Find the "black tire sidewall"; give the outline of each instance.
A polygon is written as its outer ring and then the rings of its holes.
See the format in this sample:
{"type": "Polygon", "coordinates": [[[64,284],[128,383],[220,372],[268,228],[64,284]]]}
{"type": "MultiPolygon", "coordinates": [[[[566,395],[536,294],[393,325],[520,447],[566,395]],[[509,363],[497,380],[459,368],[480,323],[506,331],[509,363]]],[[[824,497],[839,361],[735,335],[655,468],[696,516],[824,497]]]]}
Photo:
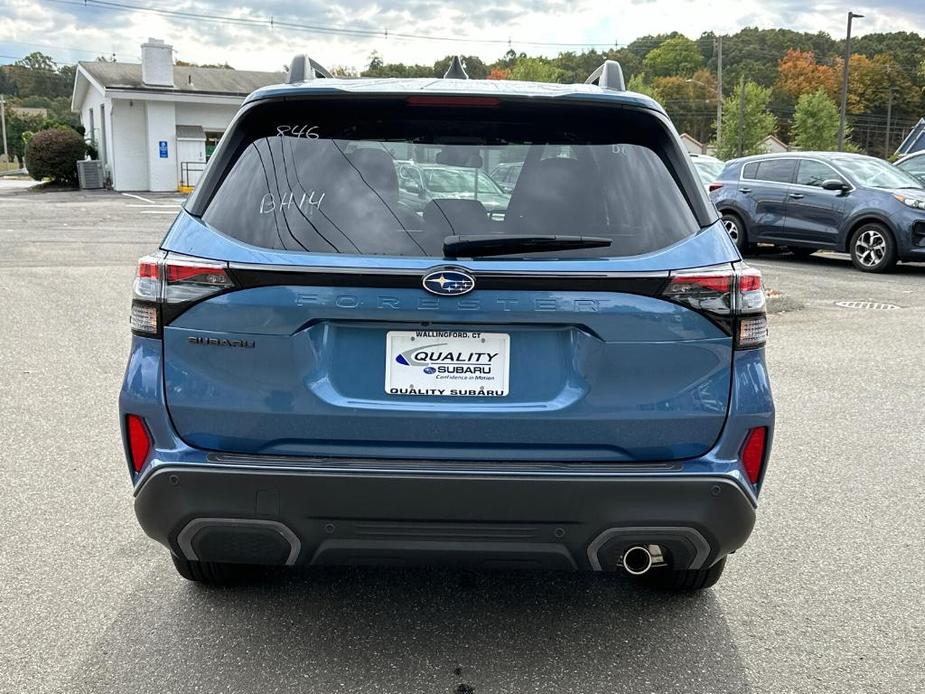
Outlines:
{"type": "Polygon", "coordinates": [[[896,265],[897,259],[897,252],[896,241],[889,229],[883,225],[878,223],[866,223],[859,227],[852,235],[849,242],[849,253],[853,266],[858,269],[865,272],[878,273],[888,272],[896,265]],[[869,230],[876,230],[886,239],[887,250],[882,260],[878,265],[871,267],[866,266],[861,263],[857,257],[855,248],[857,240],[863,232],[869,230]]]}

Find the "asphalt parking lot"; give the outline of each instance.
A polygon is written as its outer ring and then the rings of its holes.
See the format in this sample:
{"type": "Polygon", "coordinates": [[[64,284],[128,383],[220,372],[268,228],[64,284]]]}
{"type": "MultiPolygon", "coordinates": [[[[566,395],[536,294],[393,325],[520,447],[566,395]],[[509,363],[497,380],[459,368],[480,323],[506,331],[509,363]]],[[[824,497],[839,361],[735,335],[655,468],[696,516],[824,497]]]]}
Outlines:
{"type": "Polygon", "coordinates": [[[12,191],[0,198],[0,692],[374,692],[438,694],[556,692],[925,692],[925,613],[922,596],[925,567],[925,366],[925,265],[903,265],[887,277],[857,273],[844,256],[826,254],[800,261],[784,253],[762,254],[753,261],[786,300],[772,317],[769,356],[778,413],[777,437],[754,535],[715,588],[694,596],[665,596],[612,576],[333,569],[235,589],[206,589],[178,578],[164,549],[147,539],[137,525],[118,432],[116,401],[129,344],[129,293],[136,258],[154,248],[180,205],[175,195],[133,197],[105,192],[40,193],[12,191]],[[841,307],[838,302],[875,302],[896,308],[841,307]]]}

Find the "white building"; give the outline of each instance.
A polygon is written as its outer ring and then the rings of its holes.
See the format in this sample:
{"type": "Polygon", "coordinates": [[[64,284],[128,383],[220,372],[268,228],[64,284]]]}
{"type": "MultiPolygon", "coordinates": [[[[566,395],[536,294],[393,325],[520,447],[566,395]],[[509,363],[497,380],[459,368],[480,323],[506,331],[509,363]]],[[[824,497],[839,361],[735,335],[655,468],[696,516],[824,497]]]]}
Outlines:
{"type": "Polygon", "coordinates": [[[181,184],[194,186],[206,161],[246,95],[260,87],[285,81],[285,73],[260,72],[213,68],[174,66],[172,45],[151,38],[142,47],[142,63],[80,62],[77,67],[71,107],[79,113],[88,137],[93,139],[115,189],[125,191],[176,191],[181,184]]]}

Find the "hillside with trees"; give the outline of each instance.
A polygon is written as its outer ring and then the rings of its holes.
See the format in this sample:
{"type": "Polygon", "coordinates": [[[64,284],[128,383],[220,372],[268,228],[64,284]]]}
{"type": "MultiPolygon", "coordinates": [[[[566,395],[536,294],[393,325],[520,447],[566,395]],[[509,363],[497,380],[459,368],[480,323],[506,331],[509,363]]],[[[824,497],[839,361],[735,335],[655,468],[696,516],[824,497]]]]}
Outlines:
{"type": "MultiPolygon", "coordinates": [[[[798,137],[794,130],[800,97],[814,96],[809,102],[804,101],[801,142],[820,144],[830,141],[827,137],[811,138],[806,131],[806,117],[820,117],[819,132],[831,132],[833,107],[837,126],[837,105],[840,93],[844,43],[824,33],[806,33],[783,29],[748,28],[722,38],[723,64],[724,128],[728,139],[722,148],[727,157],[738,153],[738,103],[728,97],[741,94],[741,83],[745,82],[747,130],[768,131],[788,143],[798,137]]],[[[476,55],[463,58],[471,77],[564,82],[583,81],[605,58],[620,61],[630,89],[651,95],[663,104],[679,129],[706,143],[716,138],[718,37],[710,32],[693,39],[674,33],[641,37],[626,46],[603,51],[563,52],[552,58],[533,56],[509,50],[501,59],[487,64],[476,55]]],[[[883,33],[853,38],[849,68],[848,121],[854,148],[879,156],[890,156],[913,124],[925,114],[925,38],[911,32],[883,33]]],[[[450,56],[430,65],[391,64],[375,52],[362,76],[434,77],[443,75],[450,56]]],[[[747,141],[741,151],[750,150],[747,141]]]]}
{"type": "MultiPolygon", "coordinates": [[[[757,133],[774,134],[786,142],[820,145],[829,142],[840,92],[844,43],[826,34],[798,32],[786,29],[747,29],[720,37],[709,32],[692,39],[677,33],[643,36],[628,45],[607,50],[567,51],[553,57],[533,56],[511,50],[490,64],[474,54],[463,57],[468,73],[472,78],[511,79],[557,82],[581,82],[607,58],[621,62],[630,88],[653,96],[664,105],[679,129],[706,143],[715,140],[719,86],[717,82],[718,42],[721,37],[723,60],[722,89],[724,108],[722,153],[728,156],[749,150],[757,133]]],[[[900,32],[855,37],[851,45],[848,115],[852,147],[878,156],[891,156],[905,134],[925,112],[925,38],[914,33],[900,32]]],[[[42,122],[17,122],[25,119],[12,116],[7,127],[15,132],[64,124],[79,129],[77,116],[68,110],[75,65],[59,65],[42,53],[33,53],[13,64],[0,67],[0,90],[11,105],[48,108],[49,118],[42,122]]],[[[376,77],[441,77],[452,59],[449,55],[431,64],[388,63],[387,57],[374,52],[361,75],[376,77]]],[[[336,66],[333,71],[340,76],[356,76],[355,70],[336,66]]],[[[13,136],[8,135],[12,150],[18,153],[13,136]]]]}

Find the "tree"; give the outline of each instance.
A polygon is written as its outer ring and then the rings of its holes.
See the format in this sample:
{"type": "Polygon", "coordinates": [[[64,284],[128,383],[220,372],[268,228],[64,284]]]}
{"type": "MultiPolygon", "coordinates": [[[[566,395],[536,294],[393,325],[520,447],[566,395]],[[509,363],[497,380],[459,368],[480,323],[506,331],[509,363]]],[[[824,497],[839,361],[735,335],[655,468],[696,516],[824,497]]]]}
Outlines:
{"type": "MultiPolygon", "coordinates": [[[[234,70],[235,69],[226,62],[222,63],[212,63],[200,64],[193,62],[186,61],[177,59],[175,62],[175,66],[186,67],[195,67],[210,68],[234,70]]],[[[104,59],[100,62],[106,62],[104,59]]],[[[100,57],[96,60],[100,61],[100,57]]]]}
{"type": "Polygon", "coordinates": [[[818,64],[815,55],[812,51],[802,51],[795,49],[790,49],[778,64],[778,77],[775,85],[775,89],[793,99],[822,90],[831,98],[835,98],[839,88],[839,75],[832,66],[818,64]]]}
{"type": "Polygon", "coordinates": [[[343,65],[334,65],[329,70],[332,75],[337,78],[355,78],[359,76],[358,72],[354,68],[343,65]]]}
{"type": "Polygon", "coordinates": [[[7,110],[7,119],[6,123],[7,135],[7,144],[9,153],[11,157],[15,156],[21,166],[23,165],[25,150],[25,142],[23,138],[24,134],[28,132],[33,132],[41,129],[42,123],[42,119],[37,116],[20,116],[7,110]]]}
{"type": "Polygon", "coordinates": [[[15,85],[15,93],[21,97],[25,97],[38,95],[53,98],[65,96],[70,96],[73,85],[75,70],[74,66],[63,66],[59,68],[49,56],[39,52],[34,52],[10,65],[5,67],[6,81],[12,81],[15,85]]]}
{"type": "Polygon", "coordinates": [[[694,73],[692,77],[687,79],[675,76],[655,78],[652,84],[658,99],[665,108],[679,132],[686,132],[704,143],[710,139],[714,125],[718,90],[715,76],[704,68],[694,73]]]}
{"type": "Polygon", "coordinates": [[[797,102],[793,125],[791,131],[792,137],[791,141],[796,148],[807,151],[836,151],[838,144],[839,110],[837,105],[822,88],[813,93],[801,95],[797,102]]]}
{"type": "Polygon", "coordinates": [[[71,128],[52,128],[36,133],[27,144],[25,156],[26,166],[31,176],[37,180],[49,179],[56,182],[74,185],[77,180],[77,162],[85,157],[86,145],[82,137],[71,128]]]}
{"type": "Polygon", "coordinates": [[[680,77],[689,77],[703,65],[703,58],[698,47],[695,42],[683,36],[678,36],[668,39],[658,47],[648,52],[643,62],[643,69],[650,78],[675,76],[680,77]]]}
{"type": "Polygon", "coordinates": [[[563,77],[565,73],[554,65],[551,61],[541,58],[523,58],[518,60],[511,70],[511,79],[523,81],[544,82],[558,82],[563,77]]]}
{"type": "Polygon", "coordinates": [[[491,69],[486,79],[493,80],[506,80],[510,79],[511,75],[511,71],[508,69],[496,67],[491,69]]]}
{"type": "Polygon", "coordinates": [[[367,71],[371,72],[375,72],[381,70],[384,65],[384,62],[381,56],[378,52],[374,50],[370,55],[369,60],[367,71]]]}
{"type": "Polygon", "coordinates": [[[9,96],[15,96],[18,92],[16,83],[13,74],[12,66],[4,65],[0,67],[0,93],[9,96]]]}
{"type": "Polygon", "coordinates": [[[722,160],[761,153],[760,143],[769,135],[775,132],[776,118],[767,110],[771,97],[771,89],[752,82],[742,81],[730,97],[723,102],[723,126],[724,136],[717,154],[722,160]]]}
{"type": "Polygon", "coordinates": [[[386,64],[381,56],[378,52],[374,51],[370,56],[368,68],[361,73],[362,77],[397,77],[404,78],[427,77],[435,77],[434,71],[432,66],[419,65],[406,65],[402,63],[398,63],[386,64]]]}
{"type": "Polygon", "coordinates": [[[627,86],[628,91],[639,93],[650,97],[660,102],[660,97],[657,90],[653,86],[646,82],[641,74],[638,74],[629,79],[627,86]]]}

